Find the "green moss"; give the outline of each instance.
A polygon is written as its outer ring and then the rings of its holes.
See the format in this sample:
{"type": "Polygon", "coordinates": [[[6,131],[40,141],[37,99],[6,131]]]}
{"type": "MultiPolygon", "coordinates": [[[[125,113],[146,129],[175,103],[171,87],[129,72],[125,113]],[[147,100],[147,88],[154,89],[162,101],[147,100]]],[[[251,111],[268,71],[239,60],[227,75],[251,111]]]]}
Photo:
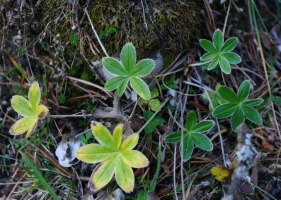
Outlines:
{"type": "MultiPolygon", "coordinates": [[[[191,43],[196,39],[199,34],[200,27],[202,23],[199,12],[200,6],[196,0],[184,0],[177,2],[166,0],[160,1],[148,0],[144,2],[145,18],[143,14],[143,8],[140,1],[136,0],[92,0],[88,6],[88,11],[95,28],[98,34],[105,31],[110,27],[115,27],[117,30],[102,38],[102,42],[110,56],[118,56],[123,46],[127,42],[133,42],[137,50],[139,59],[147,57],[149,53],[154,50],[161,49],[163,55],[165,60],[171,61],[183,50],[189,48],[191,43]]],[[[70,5],[66,2],[62,0],[54,1],[50,0],[46,0],[42,5],[44,15],[43,19],[44,25],[48,24],[48,29],[53,35],[60,34],[60,42],[63,44],[69,43],[70,44],[64,46],[64,55],[66,60],[70,62],[75,50],[79,52],[75,55],[78,63],[83,63],[83,57],[79,55],[80,48],[84,49],[84,56],[89,60],[99,59],[104,56],[101,52],[98,56],[94,56],[88,44],[88,41],[80,35],[79,39],[85,40],[82,48],[77,40],[77,48],[69,42],[72,34],[71,25],[70,21],[74,19],[74,14],[69,15],[69,9],[70,5]],[[68,15],[60,16],[64,13],[68,13],[68,15]],[[56,22],[54,19],[58,19],[56,22]]],[[[94,38],[89,21],[85,18],[81,25],[91,36],[96,46],[99,48],[99,44],[94,38]]],[[[78,9],[76,15],[78,12],[78,20],[82,17],[83,11],[78,9]]],[[[80,2],[82,8],[83,2],[80,2]]]]}
{"type": "Polygon", "coordinates": [[[126,42],[131,41],[135,45],[140,58],[146,57],[151,50],[162,49],[164,56],[169,54],[170,60],[183,50],[190,47],[191,42],[197,39],[202,21],[200,18],[198,5],[195,1],[187,0],[179,2],[168,1],[159,1],[147,0],[145,7],[145,18],[144,20],[142,7],[139,1],[135,1],[119,0],[115,1],[107,0],[95,0],[90,6],[89,13],[93,23],[98,32],[101,30],[105,30],[108,26],[112,25],[117,28],[117,31],[109,37],[104,38],[103,44],[110,55],[118,55],[121,49],[126,42]]]}

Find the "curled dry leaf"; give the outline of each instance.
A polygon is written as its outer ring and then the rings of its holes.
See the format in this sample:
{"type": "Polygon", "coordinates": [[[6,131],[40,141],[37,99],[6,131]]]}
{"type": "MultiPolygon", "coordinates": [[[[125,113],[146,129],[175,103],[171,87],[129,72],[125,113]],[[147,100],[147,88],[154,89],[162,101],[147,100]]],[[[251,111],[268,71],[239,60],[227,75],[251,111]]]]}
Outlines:
{"type": "Polygon", "coordinates": [[[82,142],[76,138],[72,137],[68,137],[70,138],[63,138],[63,139],[58,146],[55,152],[55,153],[58,158],[60,166],[61,165],[65,167],[70,167],[70,166],[78,163],[79,162],[77,159],[77,162],[73,162],[76,157],[75,156],[75,152],[82,146],[82,142]]]}

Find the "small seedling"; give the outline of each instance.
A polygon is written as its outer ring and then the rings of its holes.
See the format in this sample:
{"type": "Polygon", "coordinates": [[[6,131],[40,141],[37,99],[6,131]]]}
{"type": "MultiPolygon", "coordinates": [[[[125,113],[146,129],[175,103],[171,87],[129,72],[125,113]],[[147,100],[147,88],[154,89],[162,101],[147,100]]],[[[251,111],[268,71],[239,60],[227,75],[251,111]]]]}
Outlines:
{"type": "MultiPolygon", "coordinates": [[[[154,117],[147,125],[144,130],[145,130],[146,133],[151,133],[155,130],[157,126],[159,126],[165,122],[165,120],[163,118],[159,117],[154,117]]],[[[145,121],[147,121],[151,118],[154,113],[150,111],[146,110],[145,112],[144,110],[144,117],[145,121]]]]}
{"type": "Polygon", "coordinates": [[[145,100],[141,98],[139,100],[139,104],[142,105],[147,105],[147,103],[149,107],[152,111],[156,111],[161,107],[161,103],[156,97],[160,96],[159,95],[159,92],[157,87],[155,86],[153,87],[152,87],[150,91],[151,91],[151,99],[149,100],[145,100]]]}
{"type": "Polygon", "coordinates": [[[92,132],[90,131],[85,134],[79,136],[78,139],[84,143],[84,144],[88,144],[89,141],[92,136],[92,132]]]}
{"type": "Polygon", "coordinates": [[[230,74],[231,70],[230,64],[237,64],[241,62],[241,58],[238,54],[231,52],[236,46],[238,42],[238,40],[236,37],[232,37],[227,40],[224,42],[223,34],[220,30],[216,30],[213,35],[213,42],[212,44],[209,40],[203,39],[199,41],[202,48],[208,52],[201,57],[201,61],[210,61],[210,64],[209,64],[207,69],[210,70],[214,69],[217,65],[219,65],[222,71],[226,74],[230,74]]]}
{"type": "Polygon", "coordinates": [[[131,192],[134,188],[134,184],[135,180],[132,168],[139,168],[146,167],[149,163],[147,158],[140,152],[132,149],[138,144],[139,134],[133,134],[122,140],[123,132],[123,125],[118,125],[114,130],[112,136],[108,129],[101,124],[96,122],[92,122],[91,126],[93,134],[96,139],[100,144],[89,144],[82,147],[76,151],[76,157],[84,162],[89,163],[97,163],[101,162],[96,168],[93,173],[91,177],[90,183],[96,191],[107,185],[112,178],[114,174],[118,185],[126,192],[131,192]]]}
{"type": "Polygon", "coordinates": [[[172,74],[170,78],[166,77],[163,79],[163,85],[162,83],[161,88],[162,90],[171,89],[178,89],[178,87],[175,83],[175,74],[172,74]]]}
{"type": "Polygon", "coordinates": [[[73,30],[70,37],[70,43],[73,45],[77,45],[78,43],[79,37],[79,33],[73,30]]]}
{"type": "Polygon", "coordinates": [[[105,68],[111,73],[115,75],[115,76],[109,79],[104,86],[106,90],[111,91],[117,89],[117,94],[120,98],[124,92],[129,82],[131,86],[136,93],[140,95],[144,99],[150,99],[151,97],[150,91],[148,85],[139,77],[143,77],[149,74],[153,69],[155,65],[153,59],[144,59],[140,61],[136,64],[136,51],[134,45],[131,43],[126,43],[122,49],[120,54],[121,62],[111,57],[106,57],[101,60],[105,68]]]}
{"type": "Polygon", "coordinates": [[[102,41],[105,37],[107,37],[116,32],[117,30],[117,29],[114,25],[110,25],[108,26],[107,26],[105,31],[103,30],[100,31],[99,37],[102,41]]]}
{"type": "Polygon", "coordinates": [[[186,128],[183,132],[183,140],[182,142],[181,140],[182,136],[181,131],[175,132],[167,136],[165,139],[168,142],[178,142],[181,141],[181,150],[182,157],[184,161],[187,161],[191,156],[193,152],[194,148],[194,144],[199,148],[206,151],[212,151],[213,147],[212,143],[208,137],[202,134],[204,132],[208,131],[213,127],[214,123],[214,121],[210,120],[204,120],[196,124],[197,120],[196,114],[194,112],[190,112],[187,117],[185,127],[186,128]]]}
{"type": "Polygon", "coordinates": [[[222,98],[228,102],[217,107],[213,112],[213,116],[218,119],[223,118],[230,117],[231,115],[231,122],[232,130],[235,130],[244,120],[244,116],[252,122],[256,124],[261,124],[262,120],[257,110],[251,107],[261,104],[264,101],[261,99],[257,99],[247,100],[250,90],[250,82],[246,80],[239,87],[237,95],[234,92],[234,91],[229,88],[225,86],[221,86],[218,90],[219,93],[222,98]]]}
{"type": "Polygon", "coordinates": [[[35,130],[38,120],[43,118],[47,116],[48,112],[48,108],[47,107],[43,105],[39,105],[41,96],[41,93],[38,82],[34,82],[31,86],[28,93],[28,97],[29,101],[22,96],[18,95],[15,95],[12,97],[11,104],[14,110],[19,114],[23,116],[23,118],[19,120],[10,128],[9,132],[13,135],[17,135],[25,133],[27,131],[26,137],[30,136],[31,133],[35,130]]]}

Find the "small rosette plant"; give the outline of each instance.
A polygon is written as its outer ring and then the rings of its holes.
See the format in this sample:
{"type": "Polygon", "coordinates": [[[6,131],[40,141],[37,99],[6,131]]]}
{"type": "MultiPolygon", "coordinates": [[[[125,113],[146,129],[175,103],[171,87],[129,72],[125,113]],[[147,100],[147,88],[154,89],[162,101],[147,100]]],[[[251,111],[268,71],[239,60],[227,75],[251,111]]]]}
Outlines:
{"type": "Polygon", "coordinates": [[[203,61],[210,62],[207,68],[208,70],[212,70],[213,69],[218,65],[219,65],[222,71],[226,74],[230,74],[231,70],[230,64],[237,64],[241,62],[241,58],[238,54],[231,52],[236,46],[238,42],[238,40],[236,37],[232,37],[227,40],[224,43],[224,38],[222,33],[220,30],[216,30],[213,35],[213,43],[212,43],[208,40],[204,39],[200,39],[199,42],[202,48],[208,52],[201,57],[201,61],[203,61]]]}
{"type": "Polygon", "coordinates": [[[227,102],[223,104],[214,109],[213,114],[214,117],[219,119],[224,118],[231,117],[231,124],[232,130],[236,130],[236,129],[244,120],[244,116],[249,120],[254,123],[256,124],[260,124],[262,123],[262,119],[257,110],[251,107],[259,105],[264,101],[261,99],[255,99],[247,100],[250,90],[250,82],[247,80],[241,84],[236,95],[233,90],[225,86],[223,86],[219,87],[218,92],[222,98],[227,102]]]}
{"type": "Polygon", "coordinates": [[[43,105],[39,105],[41,96],[41,93],[38,82],[34,82],[31,86],[28,92],[28,100],[22,96],[18,95],[14,95],[12,98],[11,103],[12,107],[18,114],[23,116],[23,118],[22,118],[15,123],[9,130],[10,134],[15,135],[23,134],[27,131],[26,137],[30,136],[30,135],[36,128],[36,127],[38,120],[43,118],[47,116],[48,112],[48,108],[47,107],[43,105]]]}
{"type": "Polygon", "coordinates": [[[95,191],[102,188],[109,183],[115,173],[115,178],[118,185],[126,192],[131,192],[134,188],[134,184],[135,180],[132,168],[139,168],[146,167],[149,163],[147,158],[140,152],[132,149],[138,144],[139,134],[133,134],[122,140],[123,132],[123,125],[119,124],[114,130],[112,136],[108,129],[101,124],[96,122],[92,122],[91,127],[93,134],[96,139],[100,144],[89,144],[84,146],[80,148],[76,151],[76,157],[80,160],[87,163],[100,163],[93,171],[89,185],[93,187],[95,191]]]}
{"type": "Polygon", "coordinates": [[[109,79],[104,86],[106,90],[111,91],[117,89],[117,94],[120,98],[124,92],[129,82],[133,90],[138,94],[144,99],[147,100],[151,98],[150,91],[148,85],[139,77],[144,77],[151,73],[155,65],[153,59],[144,59],[140,61],[136,64],[136,51],[134,45],[131,43],[126,43],[122,49],[120,56],[121,62],[111,57],[106,57],[102,59],[103,66],[111,73],[116,76],[109,79]]]}
{"type": "Polygon", "coordinates": [[[195,122],[197,122],[197,118],[195,113],[194,112],[190,112],[187,117],[185,127],[186,128],[183,132],[183,141],[182,139],[182,135],[181,131],[175,132],[167,136],[165,139],[168,142],[177,142],[181,141],[181,155],[184,161],[187,161],[191,156],[193,152],[194,148],[194,144],[199,148],[206,151],[212,151],[213,147],[212,143],[208,137],[202,134],[204,132],[208,131],[213,127],[214,123],[214,121],[210,120],[204,120],[198,123],[195,122]]]}

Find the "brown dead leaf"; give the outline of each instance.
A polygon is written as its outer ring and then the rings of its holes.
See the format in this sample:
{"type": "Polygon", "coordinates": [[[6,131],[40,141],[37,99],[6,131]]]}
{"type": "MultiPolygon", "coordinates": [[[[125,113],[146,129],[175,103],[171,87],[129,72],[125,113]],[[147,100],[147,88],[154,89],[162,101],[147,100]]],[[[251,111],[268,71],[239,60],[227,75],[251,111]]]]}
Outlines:
{"type": "Polygon", "coordinates": [[[262,141],[261,145],[262,143],[262,149],[266,151],[266,150],[269,151],[267,150],[272,151],[273,151],[274,147],[266,141],[262,141]]]}

